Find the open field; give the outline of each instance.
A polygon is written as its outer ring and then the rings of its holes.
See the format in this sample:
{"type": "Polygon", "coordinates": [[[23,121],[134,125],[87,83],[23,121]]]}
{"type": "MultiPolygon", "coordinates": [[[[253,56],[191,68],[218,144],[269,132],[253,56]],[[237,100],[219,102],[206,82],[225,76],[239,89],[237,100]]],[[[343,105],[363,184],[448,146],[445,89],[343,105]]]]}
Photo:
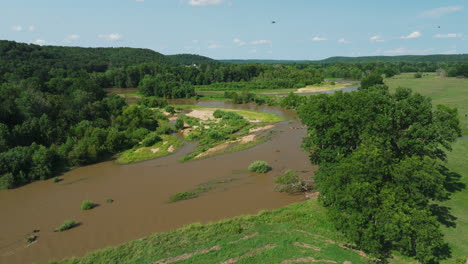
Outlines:
{"type": "Polygon", "coordinates": [[[395,76],[395,77],[386,79],[383,81],[393,89],[400,87],[410,88],[417,92],[432,98],[434,105],[443,104],[458,108],[463,135],[468,135],[468,117],[464,115],[468,115],[468,79],[439,77],[434,74],[424,74],[423,78],[418,79],[414,78],[414,74],[408,73],[395,76]]]}
{"type": "MultiPolygon", "coordinates": [[[[465,137],[468,135],[468,117],[464,117],[468,112],[468,79],[450,78],[443,78],[433,74],[425,74],[422,78],[418,79],[414,78],[414,74],[400,74],[384,81],[393,89],[397,87],[404,87],[411,88],[417,92],[432,98],[434,104],[444,104],[449,106],[458,108],[464,138],[460,138],[453,146],[453,151],[448,154],[448,167],[457,173],[461,175],[461,181],[468,186],[468,138],[465,137]]],[[[453,250],[454,259],[445,262],[451,263],[457,258],[468,259],[468,241],[467,237],[468,231],[468,187],[462,191],[454,194],[451,201],[445,203],[445,205],[452,208],[452,212],[457,218],[457,228],[445,228],[446,239],[450,244],[453,250]]]]}

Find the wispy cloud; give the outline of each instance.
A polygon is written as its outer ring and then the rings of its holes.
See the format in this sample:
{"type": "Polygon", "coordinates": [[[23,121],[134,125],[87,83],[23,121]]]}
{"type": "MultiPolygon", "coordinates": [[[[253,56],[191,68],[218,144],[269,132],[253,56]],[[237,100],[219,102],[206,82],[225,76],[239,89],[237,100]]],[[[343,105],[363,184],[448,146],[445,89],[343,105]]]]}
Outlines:
{"type": "Polygon", "coordinates": [[[223,0],[189,0],[188,4],[192,6],[200,6],[217,5],[221,4],[225,1],[223,0]]]}
{"type": "Polygon", "coordinates": [[[30,32],[34,32],[36,29],[35,25],[30,25],[28,28],[28,29],[30,32]]]}
{"type": "Polygon", "coordinates": [[[383,42],[385,41],[382,36],[378,35],[377,35],[370,37],[369,41],[374,42],[383,42]]]}
{"type": "Polygon", "coordinates": [[[46,44],[46,41],[42,39],[38,39],[34,41],[34,44],[41,45],[42,45],[46,44]]]}
{"type": "Polygon", "coordinates": [[[249,43],[252,45],[267,45],[271,46],[272,45],[272,41],[270,40],[255,40],[249,43]]]}
{"type": "Polygon", "coordinates": [[[236,38],[234,38],[233,41],[234,43],[240,46],[243,46],[247,44],[246,42],[241,40],[242,39],[236,38]]]}
{"type": "Polygon", "coordinates": [[[15,25],[11,27],[11,30],[16,31],[18,32],[23,31],[23,27],[20,25],[15,25]]]}
{"type": "Polygon", "coordinates": [[[135,2],[137,2],[142,3],[146,1],[144,0],[135,0],[135,2]]]}
{"type": "Polygon", "coordinates": [[[68,36],[64,39],[64,42],[69,43],[76,41],[80,38],[80,35],[74,34],[72,34],[68,36]]]}
{"type": "Polygon", "coordinates": [[[114,41],[122,39],[124,37],[120,34],[116,33],[112,33],[108,34],[100,34],[98,37],[105,40],[110,41],[114,41]]]}
{"type": "Polygon", "coordinates": [[[416,32],[413,32],[406,36],[402,36],[399,38],[404,39],[414,39],[419,38],[423,35],[418,31],[414,31],[416,32]]]}
{"type": "Polygon", "coordinates": [[[438,18],[448,14],[454,13],[460,11],[464,9],[464,7],[462,6],[448,6],[444,7],[436,8],[428,10],[422,12],[420,16],[422,17],[429,18],[438,18]]]}
{"type": "Polygon", "coordinates": [[[223,48],[223,46],[218,44],[210,44],[208,47],[208,49],[218,49],[223,48]]]}
{"type": "Polygon", "coordinates": [[[460,33],[449,33],[447,34],[438,34],[432,36],[435,38],[460,38],[464,35],[460,33]]]}
{"type": "Polygon", "coordinates": [[[249,53],[253,54],[258,52],[257,51],[256,49],[252,49],[248,51],[250,52],[249,53]]]}
{"type": "Polygon", "coordinates": [[[338,43],[345,44],[351,43],[350,42],[350,41],[343,38],[342,38],[338,40],[338,43]]]}
{"type": "Polygon", "coordinates": [[[310,39],[313,41],[324,41],[329,40],[325,37],[322,37],[316,36],[310,39]]]}

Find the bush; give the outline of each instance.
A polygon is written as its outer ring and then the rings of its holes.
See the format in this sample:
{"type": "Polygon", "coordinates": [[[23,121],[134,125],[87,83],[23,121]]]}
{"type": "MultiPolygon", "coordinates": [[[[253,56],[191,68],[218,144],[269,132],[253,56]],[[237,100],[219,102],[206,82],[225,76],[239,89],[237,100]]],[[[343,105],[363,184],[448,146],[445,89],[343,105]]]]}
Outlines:
{"type": "Polygon", "coordinates": [[[88,200],[84,200],[81,205],[81,210],[88,210],[92,209],[96,206],[92,201],[88,200]]]}
{"type": "Polygon", "coordinates": [[[108,203],[113,203],[114,201],[115,200],[108,198],[110,199],[106,199],[105,202],[108,203]]]}
{"type": "Polygon", "coordinates": [[[311,188],[311,184],[309,184],[302,180],[295,172],[291,170],[287,170],[282,176],[278,176],[275,180],[276,186],[275,185],[275,190],[280,192],[295,193],[309,191],[311,188]]]}
{"type": "Polygon", "coordinates": [[[178,118],[176,121],[175,126],[176,130],[182,130],[184,127],[184,121],[182,119],[178,118]]]}
{"type": "Polygon", "coordinates": [[[142,142],[142,145],[146,147],[152,146],[157,143],[163,140],[161,138],[156,132],[151,132],[153,133],[149,133],[142,142]]]}
{"type": "Polygon", "coordinates": [[[161,135],[165,134],[169,135],[175,132],[175,130],[172,124],[168,123],[165,123],[165,124],[157,128],[156,132],[161,135]]]}
{"type": "Polygon", "coordinates": [[[53,231],[56,232],[60,232],[68,230],[75,227],[79,225],[79,223],[73,220],[65,220],[63,224],[53,231]]]}
{"type": "Polygon", "coordinates": [[[249,165],[248,170],[251,172],[261,173],[265,173],[269,171],[271,169],[267,162],[263,161],[255,161],[249,165]]]}
{"type": "Polygon", "coordinates": [[[414,78],[422,78],[422,73],[419,72],[414,74],[414,78]]]}
{"type": "Polygon", "coordinates": [[[176,112],[174,107],[170,105],[168,105],[165,107],[165,111],[171,114],[175,114],[176,112]]]}

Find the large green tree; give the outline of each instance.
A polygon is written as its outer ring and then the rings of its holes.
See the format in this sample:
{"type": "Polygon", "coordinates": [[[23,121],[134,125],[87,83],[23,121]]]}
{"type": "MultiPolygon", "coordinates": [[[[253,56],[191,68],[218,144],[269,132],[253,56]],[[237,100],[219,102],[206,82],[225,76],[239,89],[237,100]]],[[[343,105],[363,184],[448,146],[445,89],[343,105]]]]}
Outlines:
{"type": "Polygon", "coordinates": [[[450,145],[461,134],[456,110],[445,106],[438,106],[434,109],[429,98],[413,93],[408,89],[400,89],[391,94],[386,86],[378,85],[358,92],[313,96],[299,108],[299,114],[304,124],[308,126],[308,135],[304,140],[304,146],[310,153],[311,163],[321,165],[315,179],[321,192],[320,200],[328,210],[331,219],[336,226],[351,242],[385,262],[391,255],[392,251],[398,251],[404,255],[414,257],[423,263],[437,263],[450,255],[450,251],[443,239],[443,235],[440,229],[441,223],[452,227],[454,223],[448,208],[438,205],[438,202],[448,199],[453,188],[453,176],[442,164],[446,157],[444,150],[450,150],[450,145]]]}

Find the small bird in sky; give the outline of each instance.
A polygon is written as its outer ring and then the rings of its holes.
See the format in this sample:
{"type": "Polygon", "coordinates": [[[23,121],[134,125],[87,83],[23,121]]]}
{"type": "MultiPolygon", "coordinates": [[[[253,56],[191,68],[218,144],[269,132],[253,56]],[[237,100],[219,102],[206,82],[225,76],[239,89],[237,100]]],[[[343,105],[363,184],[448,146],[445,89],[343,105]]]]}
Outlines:
{"type": "Polygon", "coordinates": [[[276,21],[272,21],[271,24],[276,24],[277,22],[276,21]]]}

